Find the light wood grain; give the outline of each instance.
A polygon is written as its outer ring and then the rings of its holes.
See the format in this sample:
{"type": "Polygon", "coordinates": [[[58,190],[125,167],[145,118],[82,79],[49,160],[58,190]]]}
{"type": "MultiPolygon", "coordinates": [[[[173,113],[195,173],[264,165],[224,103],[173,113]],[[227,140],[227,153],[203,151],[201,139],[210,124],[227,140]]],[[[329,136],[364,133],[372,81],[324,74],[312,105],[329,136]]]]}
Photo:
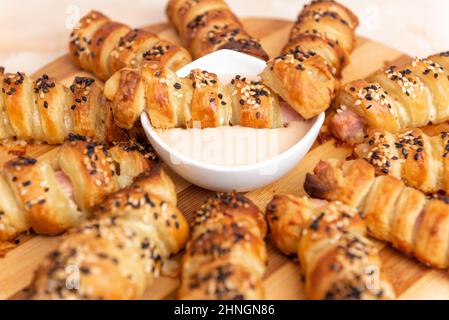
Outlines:
{"type": "MultiPolygon", "coordinates": [[[[432,298],[449,299],[449,280],[445,272],[430,269],[388,247],[384,243],[375,242],[381,252],[381,257],[384,263],[384,272],[391,278],[400,299],[427,299],[432,298]]],[[[33,272],[43,257],[57,245],[59,238],[36,237],[27,238],[4,258],[0,259],[0,299],[13,297],[22,298],[20,292],[31,280],[33,272]]],[[[302,186],[306,173],[312,170],[319,161],[332,158],[344,159],[351,153],[350,149],[337,147],[331,141],[315,148],[285,177],[266,187],[246,193],[262,210],[275,193],[289,193],[300,195],[304,193],[302,186]]],[[[281,254],[268,243],[269,265],[264,281],[267,299],[302,299],[302,285],[297,263],[281,254]]],[[[359,38],[356,49],[352,55],[351,63],[344,72],[343,82],[367,76],[388,62],[401,63],[408,61],[408,57],[393,49],[367,39],[359,38]]],[[[287,38],[292,23],[288,21],[252,18],[243,20],[249,32],[260,38],[264,46],[271,56],[278,54],[287,38]]],[[[176,184],[179,200],[179,207],[189,219],[211,192],[192,185],[169,171],[176,184]]],[[[36,74],[46,73],[57,77],[68,84],[75,74],[84,74],[77,69],[65,55],[40,70],[36,74]]],[[[176,297],[176,290],[179,283],[177,279],[161,278],[152,285],[142,299],[170,299],[176,297]]],[[[26,148],[26,153],[32,156],[53,158],[56,151],[45,145],[37,145],[26,148]]],[[[147,28],[166,38],[177,41],[177,37],[171,28],[164,24],[160,24],[147,28]]],[[[13,157],[14,148],[6,150],[3,147],[0,151],[0,165],[13,157]]],[[[20,153],[25,150],[19,148],[20,153]]]]}

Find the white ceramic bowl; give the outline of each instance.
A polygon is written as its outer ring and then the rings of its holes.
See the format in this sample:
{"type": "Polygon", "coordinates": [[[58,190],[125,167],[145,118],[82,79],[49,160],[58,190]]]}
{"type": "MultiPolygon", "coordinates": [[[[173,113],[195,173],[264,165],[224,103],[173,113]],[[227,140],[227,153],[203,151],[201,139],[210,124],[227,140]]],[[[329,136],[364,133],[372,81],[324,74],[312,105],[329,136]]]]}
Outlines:
{"type": "MultiPolygon", "coordinates": [[[[279,179],[292,170],[310,149],[317,137],[325,117],[324,112],[310,122],[310,128],[306,135],[285,152],[261,162],[249,165],[231,166],[217,165],[205,163],[190,158],[175,150],[162,140],[152,126],[146,113],[142,113],[141,120],[144,130],[150,142],[165,163],[178,174],[189,182],[204,188],[216,191],[231,191],[235,190],[241,192],[253,190],[267,185],[279,179]]],[[[177,74],[182,77],[188,75],[192,69],[199,68],[215,73],[220,77],[220,75],[239,74],[249,77],[258,75],[265,67],[265,62],[252,56],[229,50],[221,50],[198,59],[179,70],[177,74]]]]}

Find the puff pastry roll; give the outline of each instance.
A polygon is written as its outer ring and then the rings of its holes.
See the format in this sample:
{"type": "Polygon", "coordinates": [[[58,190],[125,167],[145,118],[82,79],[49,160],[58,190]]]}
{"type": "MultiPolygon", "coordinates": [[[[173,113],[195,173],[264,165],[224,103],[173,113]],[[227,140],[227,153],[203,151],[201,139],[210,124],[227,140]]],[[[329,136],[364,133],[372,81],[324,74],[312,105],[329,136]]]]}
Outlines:
{"type": "Polygon", "coordinates": [[[375,177],[375,168],[362,158],[357,160],[341,163],[337,161],[321,162],[315,169],[315,173],[307,175],[305,185],[306,192],[313,197],[334,201],[340,201],[359,210],[364,213],[369,234],[378,239],[390,243],[399,250],[407,254],[412,255],[427,265],[444,269],[449,268],[449,204],[439,200],[426,198],[425,194],[415,189],[405,186],[401,180],[390,176],[383,176],[375,177]]]}
{"type": "Polygon", "coordinates": [[[94,213],[95,218],[68,232],[59,246],[43,261],[35,274],[31,287],[31,299],[118,299],[123,300],[140,298],[148,287],[159,277],[171,256],[182,250],[188,238],[189,226],[183,215],[171,201],[176,201],[176,194],[172,182],[157,165],[142,176],[128,188],[111,195],[102,203],[94,213]]]}
{"type": "Polygon", "coordinates": [[[384,130],[368,130],[369,133],[364,142],[355,147],[355,155],[368,161],[373,165],[376,170],[376,175],[390,175],[404,180],[407,185],[419,189],[425,193],[437,193],[441,191],[449,193],[449,132],[442,132],[438,135],[432,136],[428,136],[419,129],[412,129],[395,135],[384,130]]]}
{"type": "Polygon", "coordinates": [[[215,74],[199,69],[192,70],[188,76],[183,78],[178,77],[172,70],[159,63],[146,63],[139,69],[122,69],[106,82],[104,93],[112,103],[112,108],[115,121],[120,127],[129,128],[136,122],[142,112],[146,111],[154,127],[162,129],[181,127],[188,128],[197,127],[201,128],[216,127],[230,124],[258,128],[274,128],[282,126],[281,108],[276,95],[265,85],[261,82],[250,81],[237,75],[229,85],[224,86],[215,74]]]}
{"type": "Polygon", "coordinates": [[[365,237],[366,227],[360,214],[354,209],[339,202],[329,202],[302,197],[296,197],[289,195],[276,195],[267,207],[266,214],[271,234],[271,239],[277,248],[286,254],[297,254],[305,281],[305,294],[308,299],[330,299],[334,300],[351,299],[363,300],[372,299],[391,299],[395,297],[394,291],[391,285],[381,273],[381,263],[376,247],[365,237]]]}
{"type": "Polygon", "coordinates": [[[442,53],[423,59],[416,59],[403,67],[392,66],[384,70],[380,70],[366,80],[358,80],[351,82],[344,86],[338,91],[334,104],[336,111],[329,120],[329,130],[336,137],[350,144],[362,142],[368,128],[378,127],[392,133],[396,133],[407,128],[421,127],[431,123],[436,124],[449,120],[449,53],[442,53]]]}
{"type": "Polygon", "coordinates": [[[181,285],[178,295],[180,299],[189,300],[241,300],[245,299],[254,300],[263,299],[264,295],[262,280],[267,265],[267,254],[264,241],[266,233],[266,222],[258,208],[249,199],[234,193],[222,193],[210,198],[196,214],[192,229],[192,234],[182,261],[181,285]]]}
{"type": "Polygon", "coordinates": [[[116,138],[123,134],[114,126],[110,108],[100,86],[92,78],[76,77],[72,85],[68,88],[59,83],[54,79],[45,74],[34,80],[22,73],[0,73],[0,139],[20,138],[27,141],[32,140],[54,144],[61,144],[70,133],[82,135],[92,138],[98,141],[106,141],[111,137],[116,138]],[[114,136],[114,132],[119,135],[114,136]]]}
{"type": "Polygon", "coordinates": [[[24,157],[20,157],[7,163],[0,177],[0,194],[5,200],[0,203],[0,241],[5,242],[14,240],[18,235],[32,230],[40,234],[51,235],[57,235],[78,224],[89,217],[94,207],[101,203],[106,196],[130,185],[134,178],[151,167],[154,154],[148,147],[134,144],[122,144],[115,146],[108,150],[104,145],[88,141],[85,137],[70,135],[69,140],[59,148],[57,160],[50,162],[24,157]]]}
{"type": "Polygon", "coordinates": [[[171,23],[178,32],[184,43],[195,59],[199,58],[209,53],[222,49],[228,49],[252,55],[264,60],[268,60],[268,55],[263,49],[259,41],[249,35],[237,17],[224,0],[169,0],[166,12],[171,23]]]}
{"type": "Polygon", "coordinates": [[[134,68],[138,67],[145,61],[158,61],[170,68],[175,70],[189,63],[191,58],[187,50],[176,44],[159,38],[157,35],[147,31],[138,29],[133,29],[123,24],[111,20],[100,12],[92,11],[80,20],[80,21],[71,34],[71,38],[69,48],[71,55],[76,64],[84,70],[93,72],[99,79],[106,80],[114,73],[126,67],[130,67],[134,68]]]}
{"type": "Polygon", "coordinates": [[[232,125],[240,125],[245,127],[260,128],[277,128],[282,126],[284,118],[279,100],[276,94],[266,85],[261,81],[251,81],[243,77],[237,75],[228,86],[232,99],[232,125]]]}
{"type": "Polygon", "coordinates": [[[261,75],[262,79],[297,112],[306,119],[316,116],[330,107],[343,67],[348,63],[350,54],[355,46],[355,30],[358,25],[358,19],[349,9],[334,1],[313,1],[304,7],[291,31],[289,41],[280,55],[270,60],[261,75]]]}

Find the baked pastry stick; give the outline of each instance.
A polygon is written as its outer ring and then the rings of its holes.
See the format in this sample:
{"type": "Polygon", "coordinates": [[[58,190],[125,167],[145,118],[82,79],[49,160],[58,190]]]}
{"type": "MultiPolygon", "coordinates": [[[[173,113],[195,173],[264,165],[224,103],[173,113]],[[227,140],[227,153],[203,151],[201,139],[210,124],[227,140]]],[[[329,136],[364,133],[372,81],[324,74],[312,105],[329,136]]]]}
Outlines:
{"type": "Polygon", "coordinates": [[[176,70],[190,62],[191,58],[187,50],[178,45],[160,38],[156,34],[140,29],[133,29],[123,24],[113,21],[98,11],[92,11],[81,19],[71,34],[69,48],[72,58],[79,67],[87,71],[93,72],[96,76],[102,80],[107,80],[112,74],[121,69],[127,67],[137,68],[145,61],[158,61],[166,65],[171,69],[176,70]]]}
{"type": "Polygon", "coordinates": [[[248,199],[235,193],[221,193],[210,198],[196,214],[192,229],[192,234],[182,261],[181,286],[177,297],[184,300],[244,300],[259,300],[264,298],[262,279],[267,265],[267,254],[264,241],[266,233],[266,221],[257,207],[248,199]]]}
{"type": "Polygon", "coordinates": [[[373,165],[376,171],[376,175],[390,175],[404,180],[407,185],[418,189],[429,194],[435,194],[442,190],[449,195],[449,132],[442,132],[435,136],[429,136],[425,134],[419,129],[412,129],[401,133],[393,134],[383,130],[368,130],[368,134],[364,142],[355,147],[355,155],[368,161],[373,165]]]}
{"type": "Polygon", "coordinates": [[[237,17],[224,0],[169,0],[166,12],[171,23],[175,28],[186,46],[195,59],[199,58],[209,53],[222,49],[228,49],[252,55],[264,60],[268,60],[268,55],[264,50],[258,40],[249,35],[237,17]]]}
{"type": "Polygon", "coordinates": [[[105,95],[111,102],[115,121],[121,128],[131,128],[142,112],[146,111],[154,127],[162,129],[181,127],[188,128],[197,127],[201,128],[216,127],[230,124],[258,128],[276,128],[282,125],[280,106],[276,95],[266,86],[261,82],[250,81],[237,75],[229,85],[223,86],[215,74],[199,69],[192,70],[188,76],[180,78],[170,69],[159,63],[150,62],[145,64],[139,69],[123,69],[115,74],[106,82],[104,91],[105,95]]]}
{"type": "Polygon", "coordinates": [[[70,133],[82,135],[92,138],[97,141],[108,141],[111,137],[115,139],[124,133],[117,129],[114,125],[110,108],[102,92],[102,88],[91,78],[75,77],[72,85],[68,88],[59,83],[54,79],[45,74],[34,80],[22,73],[3,73],[0,68],[0,139],[18,138],[27,141],[32,140],[54,144],[61,144],[70,133]]]}
{"type": "Polygon", "coordinates": [[[130,185],[134,178],[151,167],[154,155],[149,148],[135,144],[119,144],[107,150],[104,145],[89,141],[85,137],[70,135],[69,140],[59,148],[57,159],[50,161],[43,161],[26,157],[20,157],[6,163],[3,171],[0,175],[0,196],[4,200],[0,202],[0,242],[12,241],[21,234],[32,230],[40,234],[49,235],[59,235],[69,228],[77,225],[90,216],[93,208],[103,201],[106,196],[130,185]]]}
{"type": "Polygon", "coordinates": [[[375,177],[375,168],[362,158],[357,160],[341,163],[337,161],[321,162],[315,169],[315,173],[307,175],[305,185],[306,192],[313,197],[334,201],[340,201],[359,210],[364,213],[369,234],[377,239],[391,243],[394,247],[408,255],[412,255],[427,265],[444,269],[449,268],[449,205],[439,200],[426,198],[425,194],[415,189],[405,186],[401,180],[390,176],[375,177]]]}
{"type": "Polygon", "coordinates": [[[161,273],[170,257],[182,250],[188,237],[189,227],[183,215],[176,207],[176,194],[173,183],[164,173],[159,166],[154,166],[129,187],[107,197],[94,212],[94,219],[70,231],[64,237],[60,245],[41,264],[35,275],[30,289],[32,299],[138,299],[161,273]]]}
{"type": "Polygon", "coordinates": [[[436,124],[449,120],[449,53],[440,53],[424,59],[416,59],[403,67],[392,66],[384,70],[379,71],[365,80],[358,80],[348,83],[339,90],[334,101],[335,112],[329,119],[329,130],[337,138],[349,144],[361,143],[368,129],[377,127],[392,133],[396,133],[409,128],[421,127],[431,123],[436,124]]]}
{"type": "Polygon", "coordinates": [[[349,62],[349,56],[355,46],[355,30],[358,25],[358,19],[350,10],[337,2],[324,0],[325,1],[313,1],[304,7],[291,31],[289,41],[280,55],[270,60],[261,75],[262,79],[292,107],[297,112],[306,119],[316,116],[330,107],[343,67],[349,62]]]}
{"type": "Polygon", "coordinates": [[[395,297],[394,291],[391,285],[381,273],[381,262],[376,248],[366,236],[366,226],[360,214],[354,209],[339,202],[329,202],[303,197],[297,197],[289,195],[276,195],[267,206],[266,215],[271,234],[271,241],[284,253],[290,255],[297,254],[305,281],[305,294],[308,299],[335,299],[339,300],[346,299],[391,299],[395,297]]]}

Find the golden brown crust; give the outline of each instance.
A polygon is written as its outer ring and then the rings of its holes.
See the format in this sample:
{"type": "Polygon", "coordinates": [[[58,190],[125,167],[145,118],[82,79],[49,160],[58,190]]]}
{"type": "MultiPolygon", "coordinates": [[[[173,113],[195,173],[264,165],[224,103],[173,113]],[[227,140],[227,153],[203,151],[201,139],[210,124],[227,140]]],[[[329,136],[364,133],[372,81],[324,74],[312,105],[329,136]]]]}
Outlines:
{"type": "Polygon", "coordinates": [[[0,175],[0,192],[2,199],[0,203],[0,243],[3,245],[12,239],[14,239],[21,234],[29,230],[30,226],[25,212],[16,199],[17,199],[13,189],[9,185],[5,175],[0,175]]]}
{"type": "Polygon", "coordinates": [[[130,185],[135,181],[136,177],[140,177],[142,173],[154,171],[153,167],[158,161],[157,157],[152,148],[149,144],[144,144],[138,143],[133,140],[132,141],[117,143],[112,147],[108,151],[113,161],[115,169],[117,182],[120,190],[130,185]]]}
{"type": "Polygon", "coordinates": [[[176,71],[185,65],[191,62],[191,58],[187,50],[180,46],[172,43],[163,39],[159,39],[157,43],[146,51],[142,53],[142,64],[149,61],[158,62],[166,66],[170,69],[176,71]]]}
{"type": "Polygon", "coordinates": [[[34,135],[41,139],[42,135],[42,130],[39,117],[35,117],[37,109],[34,102],[33,81],[23,74],[7,74],[9,73],[3,75],[2,84],[2,93],[6,114],[9,120],[9,122],[14,132],[18,137],[22,137],[27,140],[31,140],[34,135]]]}
{"type": "Polygon", "coordinates": [[[107,79],[112,72],[109,68],[110,62],[111,52],[118,41],[131,30],[129,27],[120,23],[112,21],[108,21],[99,28],[94,34],[89,44],[89,48],[91,53],[92,65],[92,72],[101,79],[107,79]]]}
{"type": "MultiPolygon", "coordinates": [[[[356,80],[345,85],[340,89],[333,105],[340,106],[341,111],[352,111],[363,120],[365,127],[381,127],[391,132],[396,132],[400,129],[401,125],[398,118],[394,112],[395,101],[380,85],[371,83],[364,80],[356,80]]],[[[356,141],[362,139],[367,129],[365,129],[356,137],[352,136],[350,131],[345,128],[339,128],[337,124],[332,123],[332,117],[330,121],[331,130],[340,140],[345,141],[352,139],[356,141]],[[342,130],[341,134],[339,130],[342,130]]]]}
{"type": "Polygon", "coordinates": [[[250,36],[243,27],[239,20],[223,0],[172,0],[168,2],[166,13],[171,23],[175,27],[194,58],[198,58],[214,51],[222,49],[228,49],[246,53],[267,60],[268,56],[258,41],[250,36]]]}
{"type": "Polygon", "coordinates": [[[189,227],[182,213],[171,203],[161,199],[157,196],[146,191],[140,187],[135,187],[133,184],[131,187],[116,193],[109,197],[99,206],[99,210],[96,211],[95,215],[98,219],[105,216],[126,217],[142,217],[143,220],[157,230],[157,234],[148,236],[157,246],[160,253],[167,257],[178,252],[182,249],[189,232],[189,227]]]}
{"type": "Polygon", "coordinates": [[[173,182],[163,169],[161,164],[155,160],[151,165],[151,169],[146,171],[135,179],[133,185],[134,188],[139,188],[150,194],[156,195],[162,200],[169,202],[176,206],[177,200],[176,188],[173,182]]]}
{"type": "Polygon", "coordinates": [[[449,192],[447,181],[447,160],[449,153],[447,145],[449,144],[449,134],[446,132],[442,132],[432,137],[426,135],[419,129],[414,129],[396,134],[392,134],[384,130],[376,129],[370,129],[364,143],[356,146],[355,151],[356,156],[363,158],[371,163],[376,170],[376,175],[390,175],[404,180],[407,185],[417,188],[426,193],[436,193],[440,191],[449,192]]]}
{"type": "Polygon", "coordinates": [[[266,206],[266,216],[270,231],[270,240],[276,247],[278,249],[287,255],[296,255],[303,228],[310,219],[312,214],[312,210],[307,210],[310,206],[309,201],[305,198],[300,198],[290,195],[275,195],[270,203],[266,206]]]}
{"type": "Polygon", "coordinates": [[[79,67],[83,69],[90,70],[92,69],[92,56],[90,51],[90,47],[91,39],[99,28],[100,28],[110,20],[107,17],[101,13],[97,11],[91,11],[85,16],[80,20],[78,24],[72,32],[70,36],[69,50],[73,59],[79,67]]]}
{"type": "Polygon", "coordinates": [[[61,146],[59,153],[59,162],[62,170],[70,179],[74,187],[74,197],[79,206],[86,211],[103,201],[104,197],[112,192],[116,192],[119,188],[116,177],[116,168],[113,160],[105,145],[95,143],[81,140],[72,139],[61,146]]]}
{"type": "MultiPolygon", "coordinates": [[[[31,228],[38,233],[49,235],[57,235],[85,219],[86,214],[78,209],[74,201],[63,190],[57,179],[55,170],[48,163],[29,158],[18,158],[6,163],[4,170],[4,175],[14,195],[14,199],[20,211],[19,213],[26,221],[27,229],[19,228],[14,236],[31,228]]],[[[7,217],[18,213],[12,212],[6,212],[7,217]]],[[[8,237],[4,240],[11,240],[14,238],[8,237]]],[[[9,219],[15,219],[14,216],[9,219]]]]}
{"type": "MultiPolygon", "coordinates": [[[[175,87],[178,82],[177,77],[174,72],[173,72],[159,63],[146,63],[143,67],[142,76],[145,82],[145,95],[146,103],[145,108],[154,127],[159,128],[171,128],[179,126],[182,122],[183,116],[181,109],[182,98],[175,87]]],[[[185,108],[189,108],[188,104],[185,108]]]]}
{"type": "Polygon", "coordinates": [[[295,110],[306,119],[312,118],[329,108],[338,84],[337,78],[341,75],[342,68],[348,63],[350,54],[356,45],[355,29],[358,25],[358,20],[350,10],[335,1],[313,1],[304,7],[290,33],[289,41],[285,46],[280,56],[271,59],[261,75],[262,79],[295,110]]]}
{"type": "Polygon", "coordinates": [[[279,102],[277,97],[266,85],[259,81],[250,81],[237,75],[231,82],[229,89],[232,95],[233,113],[232,125],[240,125],[245,127],[260,128],[276,128],[282,126],[281,114],[279,102]]]}
{"type": "Polygon", "coordinates": [[[405,186],[400,180],[390,176],[381,176],[374,179],[374,168],[364,160],[359,159],[347,162],[342,166],[337,163],[324,163],[315,169],[315,175],[309,175],[305,183],[305,189],[310,195],[329,200],[339,200],[365,213],[368,230],[371,235],[377,238],[391,243],[398,249],[414,256],[423,262],[434,267],[445,269],[449,267],[447,230],[449,214],[449,205],[439,200],[428,200],[423,193],[405,186]],[[363,181],[363,188],[355,188],[351,182],[358,179],[363,181]],[[349,189],[357,189],[356,196],[349,189]],[[365,177],[362,171],[370,172],[365,177]],[[347,197],[348,193],[354,196],[347,197]],[[319,183],[320,187],[316,187],[319,183]]]}
{"type": "Polygon", "coordinates": [[[443,53],[421,59],[417,59],[402,67],[392,66],[377,72],[366,80],[358,80],[342,87],[337,93],[334,105],[338,112],[331,117],[330,123],[334,122],[331,131],[336,137],[346,142],[357,143],[361,142],[368,129],[377,127],[392,133],[397,133],[405,129],[421,127],[431,123],[438,124],[447,121],[449,117],[448,107],[449,103],[448,86],[449,88],[449,57],[443,53]],[[355,113],[360,120],[364,122],[364,127],[354,130],[353,124],[341,123],[337,120],[333,122],[333,118],[341,117],[338,113],[346,113],[347,111],[355,113]]]}
{"type": "Polygon", "coordinates": [[[57,158],[46,161],[24,157],[20,157],[6,163],[3,173],[0,177],[0,194],[4,200],[0,207],[0,241],[12,241],[19,235],[32,229],[38,233],[48,235],[57,235],[78,224],[87,218],[95,206],[99,204],[108,194],[129,186],[135,178],[144,172],[149,171],[148,176],[138,179],[143,185],[144,179],[149,179],[155,187],[154,193],[170,199],[176,199],[173,185],[168,177],[158,168],[160,164],[155,164],[155,168],[150,171],[156,159],[151,148],[131,142],[118,144],[108,150],[104,145],[90,141],[86,137],[78,136],[71,134],[68,141],[59,149],[57,158]]]}
{"type": "Polygon", "coordinates": [[[365,224],[360,214],[355,210],[338,202],[330,203],[305,197],[296,197],[289,195],[276,195],[267,207],[267,216],[271,233],[271,239],[277,248],[287,254],[298,254],[303,275],[305,279],[305,291],[307,299],[390,299],[395,297],[392,287],[380,273],[381,263],[376,249],[365,236],[365,224]],[[369,281],[376,281],[378,287],[368,287],[369,281]],[[376,279],[371,279],[369,271],[375,272],[376,279]]]}
{"type": "Polygon", "coordinates": [[[117,22],[112,21],[104,15],[93,10],[80,20],[79,24],[72,34],[69,46],[72,58],[83,69],[87,71],[91,71],[98,77],[103,80],[110,78],[114,73],[126,67],[135,68],[139,67],[143,61],[158,61],[165,64],[171,68],[177,69],[190,62],[191,58],[187,50],[175,44],[168,41],[162,40],[155,34],[142,30],[132,30],[127,26],[117,22]]]}
{"type": "Polygon", "coordinates": [[[40,266],[34,277],[31,288],[32,299],[139,299],[149,285],[159,276],[164,265],[170,257],[182,249],[188,237],[189,227],[183,215],[172,203],[163,200],[148,190],[160,190],[166,187],[171,188],[173,182],[167,183],[167,178],[158,179],[156,176],[162,177],[163,171],[157,170],[139,178],[137,183],[124,190],[109,196],[106,200],[95,212],[95,219],[69,232],[55,251],[50,254],[40,266]]]}
{"type": "Polygon", "coordinates": [[[356,28],[359,24],[359,20],[353,12],[343,5],[333,0],[313,0],[310,4],[305,6],[303,12],[310,12],[312,11],[325,12],[329,15],[337,14],[340,19],[344,20],[346,24],[347,24],[352,28],[356,28]]]}
{"type": "Polygon", "coordinates": [[[110,113],[108,104],[102,92],[102,88],[96,84],[94,79],[83,77],[76,77],[70,87],[71,94],[70,109],[70,113],[73,120],[73,133],[92,138],[96,141],[110,141],[106,138],[106,134],[111,130],[111,126],[107,122],[108,113],[110,113]]]}
{"type": "Polygon", "coordinates": [[[178,294],[179,299],[184,300],[260,300],[264,298],[264,290],[262,280],[257,277],[246,268],[242,266],[221,261],[211,263],[202,265],[198,270],[198,272],[194,273],[188,278],[183,278],[184,283],[180,288],[178,294]]]}
{"type": "Polygon", "coordinates": [[[31,140],[53,144],[62,144],[70,133],[86,136],[99,141],[107,141],[110,133],[116,130],[114,125],[107,120],[111,117],[109,106],[99,85],[95,83],[95,79],[80,77],[75,77],[72,85],[68,88],[59,83],[54,79],[45,74],[35,80],[19,72],[15,74],[3,74],[0,85],[0,111],[3,116],[0,133],[0,139],[10,139],[15,137],[24,140],[31,140]]]}
{"type": "MultiPolygon", "coordinates": [[[[207,12],[212,11],[230,11],[229,7],[225,1],[219,0],[202,0],[198,1],[174,0],[168,2],[166,10],[167,15],[170,21],[181,35],[183,38],[187,31],[189,23],[193,25],[193,21],[197,19],[196,17],[207,12]]],[[[190,29],[194,29],[192,26],[190,29]]]]}
{"type": "Polygon", "coordinates": [[[218,80],[217,75],[197,69],[191,71],[189,75],[183,78],[178,77],[174,72],[160,62],[148,61],[139,69],[123,69],[108,80],[105,86],[105,96],[111,100],[115,120],[121,127],[131,128],[137,120],[143,110],[147,112],[153,126],[160,129],[180,127],[190,128],[195,127],[205,128],[226,125],[231,122],[232,104],[227,90],[218,80]]]}
{"type": "Polygon", "coordinates": [[[111,102],[111,107],[115,122],[120,127],[126,129],[131,129],[134,124],[138,119],[144,108],[145,103],[144,88],[144,84],[138,71],[133,69],[124,68],[117,72],[106,82],[104,91],[105,95],[111,102]]]}
{"type": "Polygon", "coordinates": [[[347,63],[348,58],[345,54],[345,51],[339,46],[335,46],[333,42],[327,41],[318,35],[314,34],[307,34],[301,33],[294,38],[294,40],[286,44],[282,51],[283,52],[290,52],[296,48],[304,50],[304,51],[309,50],[315,53],[323,58],[332,67],[331,71],[339,77],[341,76],[341,72],[343,68],[347,63]]]}
{"type": "Polygon", "coordinates": [[[267,66],[261,75],[264,82],[277,93],[297,112],[306,119],[310,119],[324,111],[329,107],[335,90],[335,80],[324,59],[312,51],[303,51],[299,46],[293,49],[283,53],[279,56],[269,61],[267,66]]]}
{"type": "Polygon", "coordinates": [[[190,106],[190,118],[187,122],[187,127],[198,127],[202,128],[215,127],[221,125],[219,110],[221,108],[219,95],[223,90],[223,86],[219,83],[217,75],[203,70],[195,69],[189,75],[192,85],[192,98],[190,106]]]}
{"type": "Polygon", "coordinates": [[[266,233],[266,223],[258,208],[249,199],[234,193],[223,193],[211,197],[196,215],[193,225],[192,236],[187,246],[187,250],[183,257],[181,286],[178,295],[180,299],[263,299],[261,280],[266,268],[267,256],[264,240],[266,233]]]}
{"type": "MultiPolygon", "coordinates": [[[[340,16],[341,12],[328,10],[325,8],[314,8],[319,6],[315,4],[311,4],[310,6],[306,6],[304,10],[301,12],[295,25],[291,31],[290,38],[290,42],[296,42],[297,38],[304,34],[310,34],[318,36],[333,46],[339,48],[334,51],[342,50],[344,54],[342,62],[348,61],[349,52],[352,52],[355,46],[355,35],[354,31],[357,26],[345,20],[340,16]]],[[[334,3],[341,7],[338,3],[334,3]]],[[[337,52],[333,54],[337,56],[337,52]]]]}
{"type": "Polygon", "coordinates": [[[326,162],[321,161],[314,170],[314,174],[307,174],[304,186],[306,192],[314,198],[318,198],[333,201],[339,201],[357,207],[370,188],[375,176],[374,168],[367,162],[363,160],[358,160],[351,162],[346,162],[342,164],[338,161],[331,160],[326,162]],[[341,168],[336,171],[335,168],[341,168]]]}
{"type": "Polygon", "coordinates": [[[449,241],[449,216],[448,205],[438,200],[429,200],[421,213],[422,216],[416,226],[417,230],[415,236],[415,247],[413,252],[417,258],[427,264],[441,268],[447,268],[449,265],[448,259],[449,241]]]}
{"type": "Polygon", "coordinates": [[[140,29],[133,29],[121,37],[117,45],[111,53],[110,63],[109,68],[111,70],[120,70],[124,68],[129,67],[133,68],[138,66],[140,63],[140,61],[143,57],[144,48],[151,47],[155,45],[158,42],[159,38],[158,36],[150,32],[140,29]]]}

